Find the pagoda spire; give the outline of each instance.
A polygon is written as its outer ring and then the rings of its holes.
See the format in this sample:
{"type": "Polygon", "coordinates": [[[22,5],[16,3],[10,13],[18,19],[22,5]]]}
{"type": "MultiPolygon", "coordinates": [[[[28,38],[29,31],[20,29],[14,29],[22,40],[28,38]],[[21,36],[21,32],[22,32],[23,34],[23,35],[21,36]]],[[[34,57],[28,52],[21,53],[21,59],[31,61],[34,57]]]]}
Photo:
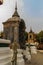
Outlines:
{"type": "Polygon", "coordinates": [[[15,11],[17,11],[17,0],[15,6],[15,11]]]}
{"type": "Polygon", "coordinates": [[[32,27],[30,27],[30,31],[32,34],[33,30],[32,32],[32,27]]]}
{"type": "Polygon", "coordinates": [[[15,16],[19,17],[19,15],[17,11],[17,2],[16,0],[15,7],[15,11],[12,17],[16,17],[15,16]]]}

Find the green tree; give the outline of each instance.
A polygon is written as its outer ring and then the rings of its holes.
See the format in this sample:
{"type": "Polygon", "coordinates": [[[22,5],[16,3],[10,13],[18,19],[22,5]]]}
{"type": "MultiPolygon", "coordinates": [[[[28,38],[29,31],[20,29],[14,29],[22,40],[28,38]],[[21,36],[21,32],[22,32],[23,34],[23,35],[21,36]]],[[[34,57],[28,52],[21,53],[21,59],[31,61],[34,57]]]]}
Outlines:
{"type": "Polygon", "coordinates": [[[41,31],[37,34],[37,38],[36,38],[39,43],[43,43],[43,31],[41,31]]]}
{"type": "Polygon", "coordinates": [[[21,49],[25,49],[26,48],[25,43],[25,30],[26,28],[25,23],[23,19],[21,19],[21,22],[19,24],[19,41],[20,47],[21,49]]]}

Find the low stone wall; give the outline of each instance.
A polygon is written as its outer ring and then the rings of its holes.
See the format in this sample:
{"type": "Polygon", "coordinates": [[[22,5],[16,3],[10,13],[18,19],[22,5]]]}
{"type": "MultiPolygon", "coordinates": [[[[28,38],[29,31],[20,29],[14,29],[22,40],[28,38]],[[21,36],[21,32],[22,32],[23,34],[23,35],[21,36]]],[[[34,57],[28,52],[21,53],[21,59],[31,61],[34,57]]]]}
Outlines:
{"type": "Polygon", "coordinates": [[[0,65],[8,65],[10,62],[10,65],[11,65],[11,61],[12,53],[9,47],[1,47],[0,50],[0,65]]]}

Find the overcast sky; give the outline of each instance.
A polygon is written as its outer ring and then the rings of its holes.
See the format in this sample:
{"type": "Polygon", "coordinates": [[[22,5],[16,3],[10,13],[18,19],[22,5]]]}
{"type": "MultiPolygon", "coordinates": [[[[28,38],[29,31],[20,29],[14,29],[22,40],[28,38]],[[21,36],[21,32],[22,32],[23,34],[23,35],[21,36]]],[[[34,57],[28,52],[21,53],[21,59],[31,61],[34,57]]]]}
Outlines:
{"type": "MultiPolygon", "coordinates": [[[[31,26],[34,32],[38,32],[42,30],[43,30],[43,0],[17,0],[18,13],[19,13],[20,17],[24,19],[26,26],[26,30],[29,31],[31,26]]],[[[15,10],[15,2],[16,0],[4,0],[3,3],[3,5],[0,5],[0,31],[4,30],[3,29],[2,21],[3,22],[4,22],[8,19],[11,18],[15,10]]]]}

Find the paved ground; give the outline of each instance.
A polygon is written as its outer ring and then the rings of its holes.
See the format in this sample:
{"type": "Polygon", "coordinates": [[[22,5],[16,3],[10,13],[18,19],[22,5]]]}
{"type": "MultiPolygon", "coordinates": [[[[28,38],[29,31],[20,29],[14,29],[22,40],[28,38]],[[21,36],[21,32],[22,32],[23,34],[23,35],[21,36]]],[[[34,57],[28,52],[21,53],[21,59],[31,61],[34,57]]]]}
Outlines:
{"type": "Polygon", "coordinates": [[[24,65],[43,65],[43,52],[38,52],[38,54],[36,55],[32,55],[31,63],[27,63],[24,65]]]}
{"type": "MultiPolygon", "coordinates": [[[[32,55],[32,57],[31,62],[29,62],[27,63],[26,61],[25,65],[43,65],[43,51],[37,51],[39,52],[35,55],[32,55]]],[[[11,65],[11,63],[6,64],[9,65],[11,65]]]]}

